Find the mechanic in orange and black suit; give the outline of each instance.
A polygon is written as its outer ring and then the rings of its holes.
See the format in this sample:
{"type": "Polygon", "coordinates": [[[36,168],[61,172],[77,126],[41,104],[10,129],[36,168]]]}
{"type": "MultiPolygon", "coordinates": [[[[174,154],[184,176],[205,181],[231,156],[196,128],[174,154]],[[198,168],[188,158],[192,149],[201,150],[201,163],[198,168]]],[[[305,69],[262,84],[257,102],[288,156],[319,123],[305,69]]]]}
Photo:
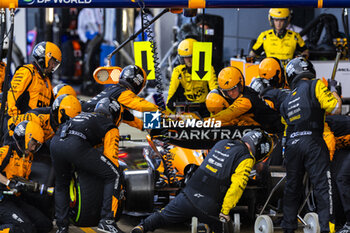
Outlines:
{"type": "MultiPolygon", "coordinates": [[[[0,224],[9,224],[11,225],[0,226],[0,229],[7,227],[10,227],[10,232],[19,233],[32,233],[39,232],[48,233],[52,228],[52,221],[37,208],[27,203],[25,199],[24,200],[21,195],[16,195],[4,194],[8,191],[13,191],[18,194],[19,194],[23,191],[29,191],[23,183],[18,181],[15,177],[20,177],[27,180],[31,172],[31,168],[34,155],[40,148],[44,141],[44,134],[42,129],[37,123],[30,121],[23,121],[17,125],[12,136],[10,141],[7,144],[0,148],[0,224]]],[[[39,185],[36,183],[30,191],[39,191],[39,185]]]]}

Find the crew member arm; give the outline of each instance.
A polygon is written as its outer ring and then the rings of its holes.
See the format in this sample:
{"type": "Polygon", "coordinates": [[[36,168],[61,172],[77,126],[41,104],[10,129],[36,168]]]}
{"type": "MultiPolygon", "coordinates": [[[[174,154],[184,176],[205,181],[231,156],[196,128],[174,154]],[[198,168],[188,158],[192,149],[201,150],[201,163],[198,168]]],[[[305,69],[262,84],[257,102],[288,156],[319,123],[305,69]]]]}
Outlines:
{"type": "Polygon", "coordinates": [[[25,121],[33,121],[41,126],[41,124],[40,120],[35,114],[31,113],[25,113],[27,114],[22,114],[15,116],[11,117],[8,121],[8,125],[9,135],[12,136],[14,127],[18,125],[20,122],[25,121]]]}
{"type": "Polygon", "coordinates": [[[309,56],[309,51],[306,46],[304,41],[298,32],[297,34],[296,32],[296,38],[297,42],[296,49],[296,53],[298,53],[299,52],[301,56],[308,58],[309,56]]]}
{"type": "Polygon", "coordinates": [[[261,54],[264,50],[264,41],[266,37],[265,32],[262,32],[257,39],[256,43],[253,46],[251,52],[250,50],[249,56],[256,57],[254,56],[260,55],[261,55],[261,54]]]}
{"type": "Polygon", "coordinates": [[[221,121],[223,125],[224,124],[229,123],[240,116],[248,112],[252,107],[252,105],[249,99],[244,97],[240,97],[236,99],[233,104],[228,107],[227,109],[223,110],[209,118],[214,118],[215,121],[221,121]]]}
{"type": "Polygon", "coordinates": [[[317,80],[316,86],[315,89],[315,93],[316,97],[318,100],[322,109],[324,109],[327,113],[334,114],[340,114],[341,112],[342,106],[342,102],[340,98],[336,92],[330,92],[328,88],[321,80],[317,80]]]}
{"type": "Polygon", "coordinates": [[[123,91],[118,98],[117,101],[125,106],[130,109],[136,110],[142,112],[147,112],[156,111],[160,108],[158,106],[136,95],[131,91],[129,90],[125,90],[127,91],[123,91]]]}
{"type": "Polygon", "coordinates": [[[211,77],[208,82],[209,89],[211,90],[216,89],[218,88],[218,84],[217,77],[215,73],[214,67],[212,67],[211,70],[211,77]]]}
{"type": "Polygon", "coordinates": [[[119,167],[118,157],[119,147],[119,131],[116,127],[111,129],[105,134],[104,141],[104,154],[112,163],[118,167],[119,167]]]}
{"type": "Polygon", "coordinates": [[[18,69],[15,74],[11,82],[11,86],[9,91],[8,94],[8,114],[11,116],[19,115],[20,113],[20,109],[19,111],[16,105],[16,104],[20,97],[28,87],[30,84],[32,79],[32,75],[28,69],[23,67],[19,69],[18,69]]]}
{"type": "MultiPolygon", "coordinates": [[[[175,110],[174,104],[176,100],[176,93],[180,84],[180,82],[179,78],[181,75],[180,69],[177,67],[175,67],[172,73],[171,79],[169,87],[167,100],[166,103],[167,110],[169,110],[172,112],[176,111],[175,110]]],[[[181,78],[183,78],[182,76],[181,78]]]]}
{"type": "Polygon", "coordinates": [[[223,202],[221,211],[224,215],[228,215],[231,209],[234,208],[241,197],[249,179],[249,175],[251,171],[254,164],[254,160],[252,158],[248,158],[248,159],[243,160],[237,167],[234,172],[234,173],[231,177],[231,184],[228,190],[225,195],[223,202]]]}
{"type": "Polygon", "coordinates": [[[140,119],[134,116],[128,109],[124,109],[122,119],[123,117],[123,122],[127,124],[132,127],[142,130],[143,128],[143,121],[140,119]]]}

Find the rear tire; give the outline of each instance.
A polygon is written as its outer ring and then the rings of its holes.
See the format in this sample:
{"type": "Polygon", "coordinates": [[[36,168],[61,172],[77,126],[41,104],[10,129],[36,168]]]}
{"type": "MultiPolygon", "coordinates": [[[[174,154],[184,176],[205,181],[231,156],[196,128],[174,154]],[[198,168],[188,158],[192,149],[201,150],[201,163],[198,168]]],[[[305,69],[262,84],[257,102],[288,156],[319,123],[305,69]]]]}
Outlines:
{"type": "Polygon", "coordinates": [[[73,223],[77,226],[84,227],[93,226],[97,226],[100,216],[101,209],[103,197],[103,181],[96,177],[83,171],[75,172],[70,187],[70,193],[71,201],[70,205],[71,207],[69,215],[73,223]]]}

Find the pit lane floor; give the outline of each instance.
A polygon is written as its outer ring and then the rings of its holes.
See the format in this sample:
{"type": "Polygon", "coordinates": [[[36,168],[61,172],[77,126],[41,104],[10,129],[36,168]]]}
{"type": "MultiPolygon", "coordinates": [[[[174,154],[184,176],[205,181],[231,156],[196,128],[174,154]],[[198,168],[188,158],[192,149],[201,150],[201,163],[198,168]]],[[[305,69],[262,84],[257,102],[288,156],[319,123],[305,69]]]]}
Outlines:
{"type": "MultiPolygon", "coordinates": [[[[120,229],[127,233],[129,233],[133,227],[137,225],[140,221],[142,217],[135,217],[123,215],[121,219],[119,220],[117,224],[120,229]]],[[[170,225],[166,227],[159,229],[155,230],[154,233],[190,233],[191,231],[191,227],[188,222],[187,224],[182,222],[182,224],[170,225]]],[[[98,233],[97,227],[81,228],[73,226],[70,226],[69,232],[72,233],[93,233],[97,232],[98,233]]],[[[241,225],[241,233],[253,233],[254,231],[254,226],[253,224],[248,226],[246,225],[241,225]]],[[[284,231],[275,229],[274,233],[281,233],[284,231]]],[[[55,233],[57,228],[56,229],[56,225],[53,230],[49,233],[55,233]]],[[[300,230],[299,230],[295,232],[297,233],[301,233],[304,231],[300,230]]]]}

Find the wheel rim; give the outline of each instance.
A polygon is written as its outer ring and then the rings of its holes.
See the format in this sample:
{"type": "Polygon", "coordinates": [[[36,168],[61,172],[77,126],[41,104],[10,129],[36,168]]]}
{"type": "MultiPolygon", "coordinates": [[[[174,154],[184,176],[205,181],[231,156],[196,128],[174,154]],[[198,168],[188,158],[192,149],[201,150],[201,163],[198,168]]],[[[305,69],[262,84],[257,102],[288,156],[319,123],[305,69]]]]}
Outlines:
{"type": "Polygon", "coordinates": [[[308,225],[303,228],[304,233],[320,233],[320,229],[318,221],[318,215],[315,213],[309,213],[305,215],[304,220],[307,224],[308,225]]]}
{"type": "Polygon", "coordinates": [[[254,227],[254,232],[257,233],[273,233],[273,225],[272,221],[270,217],[266,215],[261,215],[256,219],[254,227]]]}

